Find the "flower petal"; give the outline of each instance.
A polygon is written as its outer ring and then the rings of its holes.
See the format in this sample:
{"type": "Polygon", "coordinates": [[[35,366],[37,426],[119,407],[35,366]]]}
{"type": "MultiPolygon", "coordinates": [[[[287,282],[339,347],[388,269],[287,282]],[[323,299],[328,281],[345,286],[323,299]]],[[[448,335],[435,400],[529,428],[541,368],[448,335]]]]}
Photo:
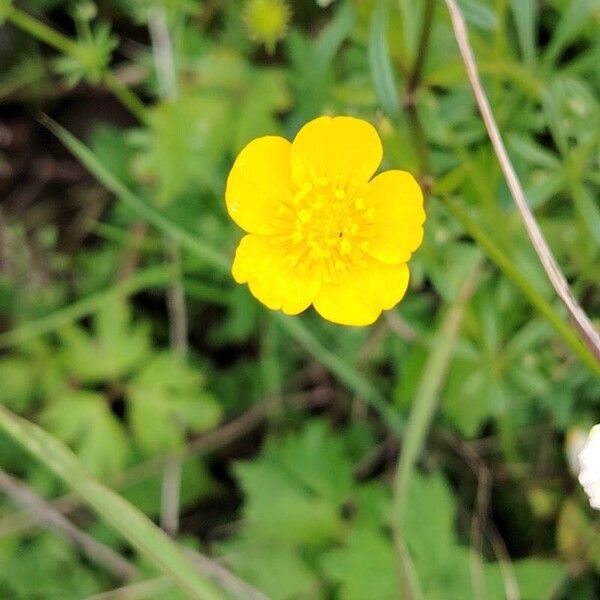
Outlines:
{"type": "Polygon", "coordinates": [[[407,262],[412,254],[421,244],[423,237],[423,227],[426,217],[423,207],[423,195],[419,185],[411,174],[405,171],[391,170],[378,175],[368,185],[368,191],[365,196],[365,204],[373,209],[373,222],[369,228],[368,253],[382,262],[394,264],[407,262]]]}
{"type": "Polygon", "coordinates": [[[291,166],[290,155],[291,145],[289,141],[281,137],[273,136],[263,136],[252,141],[244,147],[236,159],[227,180],[225,199],[228,212],[232,219],[244,230],[251,233],[270,234],[277,231],[276,220],[278,210],[285,199],[291,196],[291,166]]]}
{"type": "Polygon", "coordinates": [[[371,124],[363,120],[351,117],[320,117],[309,122],[300,129],[292,144],[292,167],[295,181],[301,185],[305,183],[307,178],[313,180],[322,178],[330,180],[337,178],[341,183],[351,180],[358,184],[367,182],[381,163],[383,152],[379,135],[371,124]]]}
{"type": "Polygon", "coordinates": [[[407,289],[409,280],[409,270],[407,264],[389,265],[368,257],[360,269],[349,269],[340,273],[336,279],[330,283],[323,282],[314,302],[314,307],[321,316],[333,322],[345,325],[363,326],[371,324],[378,318],[382,310],[390,309],[402,299],[407,289]]]}
{"type": "Polygon", "coordinates": [[[320,273],[305,262],[295,261],[289,251],[288,242],[277,236],[266,236],[250,234],[243,237],[237,249],[232,269],[232,274],[237,283],[248,283],[251,293],[271,310],[281,310],[287,314],[298,314],[309,306],[317,293],[320,283],[320,273]]]}

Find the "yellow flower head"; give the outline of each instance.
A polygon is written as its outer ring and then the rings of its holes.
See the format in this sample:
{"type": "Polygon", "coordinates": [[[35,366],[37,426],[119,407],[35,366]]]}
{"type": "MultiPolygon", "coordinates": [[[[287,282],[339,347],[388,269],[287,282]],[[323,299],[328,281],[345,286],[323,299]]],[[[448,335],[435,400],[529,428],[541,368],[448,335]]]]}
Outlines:
{"type": "Polygon", "coordinates": [[[409,279],[408,260],[421,243],[425,218],[421,188],[410,173],[397,170],[386,171],[371,179],[382,159],[382,146],[375,128],[365,121],[350,117],[320,117],[304,125],[291,143],[282,137],[266,136],[253,140],[238,155],[227,180],[226,205],[231,218],[246,232],[237,249],[232,269],[233,278],[239,283],[248,283],[251,293],[269,308],[292,315],[300,313],[312,304],[321,316],[335,323],[362,326],[373,323],[382,311],[394,307],[405,294],[409,279]]]}
{"type": "Polygon", "coordinates": [[[244,12],[244,18],[250,39],[256,42],[263,43],[268,53],[273,55],[277,41],[283,39],[286,35],[291,15],[291,11],[287,3],[283,0],[247,0],[244,12]]]}

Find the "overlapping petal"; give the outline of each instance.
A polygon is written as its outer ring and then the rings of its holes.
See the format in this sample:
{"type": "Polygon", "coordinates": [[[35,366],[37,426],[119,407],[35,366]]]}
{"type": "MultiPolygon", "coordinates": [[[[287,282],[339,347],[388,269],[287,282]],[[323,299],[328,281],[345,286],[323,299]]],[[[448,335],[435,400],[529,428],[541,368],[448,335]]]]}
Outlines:
{"type": "Polygon", "coordinates": [[[391,265],[385,264],[375,259],[369,258],[363,261],[360,267],[343,271],[332,281],[328,283],[323,282],[314,300],[314,307],[322,317],[336,323],[345,325],[362,326],[372,324],[379,316],[383,310],[388,310],[397,304],[405,295],[409,281],[409,270],[407,264],[391,265]]]}
{"type": "Polygon", "coordinates": [[[290,314],[298,314],[313,304],[318,313],[326,319],[344,325],[362,326],[372,324],[383,311],[394,307],[405,295],[409,281],[409,270],[406,263],[422,241],[424,216],[422,191],[410,173],[396,170],[383,173],[371,179],[382,159],[382,146],[376,130],[366,121],[350,117],[322,117],[307,123],[298,133],[292,144],[280,137],[264,137],[251,142],[239,155],[228,178],[226,196],[227,209],[235,222],[248,232],[238,246],[232,269],[234,279],[239,283],[247,283],[252,294],[268,308],[290,314]]]}
{"type": "Polygon", "coordinates": [[[382,262],[396,264],[408,261],[415,250],[420,246],[423,236],[423,224],[425,220],[422,191],[413,176],[406,171],[390,170],[378,175],[369,183],[365,201],[366,205],[373,209],[373,221],[369,228],[369,243],[367,252],[382,262]]]}
{"type": "Polygon", "coordinates": [[[285,239],[279,236],[266,236],[250,234],[243,237],[237,249],[232,269],[233,278],[239,283],[247,283],[252,294],[260,301],[272,310],[281,310],[288,315],[298,314],[310,306],[316,295],[320,285],[320,272],[311,265],[290,254],[285,239]]]}
{"type": "Polygon", "coordinates": [[[290,160],[291,146],[290,142],[282,137],[272,136],[265,136],[254,140],[244,147],[235,161],[227,180],[226,191],[226,204],[229,215],[241,228],[250,233],[271,234],[278,230],[277,223],[278,211],[285,200],[291,196],[291,164],[290,160]]]}
{"type": "Polygon", "coordinates": [[[341,116],[337,117],[320,117],[309,122],[300,129],[293,142],[291,153],[294,178],[301,186],[307,179],[313,181],[321,179],[336,180],[341,183],[353,180],[359,183],[366,183],[376,171],[382,160],[383,150],[378,133],[370,123],[353,117],[341,116]]]}

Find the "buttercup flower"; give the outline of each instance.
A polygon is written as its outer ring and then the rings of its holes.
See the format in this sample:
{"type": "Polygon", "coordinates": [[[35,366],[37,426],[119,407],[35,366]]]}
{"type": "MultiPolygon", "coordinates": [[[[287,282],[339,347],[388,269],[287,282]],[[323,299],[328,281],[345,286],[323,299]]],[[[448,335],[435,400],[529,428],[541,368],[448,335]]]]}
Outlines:
{"type": "Polygon", "coordinates": [[[590,505],[594,508],[600,510],[600,424],[593,427],[589,435],[586,443],[583,449],[579,455],[580,470],[579,475],[579,480],[590,499],[590,505]]]}
{"type": "Polygon", "coordinates": [[[252,294],[269,308],[292,315],[300,313],[312,304],[322,317],[338,324],[361,326],[373,323],[383,311],[395,306],[405,294],[409,280],[408,260],[422,242],[424,217],[422,190],[410,173],[397,170],[386,171],[371,179],[382,159],[382,144],[374,127],[365,121],[350,117],[320,117],[303,126],[292,143],[282,137],[266,136],[253,140],[238,155],[227,180],[226,203],[230,216],[246,232],[237,249],[232,269],[233,278],[239,283],[247,283],[252,294]]]}

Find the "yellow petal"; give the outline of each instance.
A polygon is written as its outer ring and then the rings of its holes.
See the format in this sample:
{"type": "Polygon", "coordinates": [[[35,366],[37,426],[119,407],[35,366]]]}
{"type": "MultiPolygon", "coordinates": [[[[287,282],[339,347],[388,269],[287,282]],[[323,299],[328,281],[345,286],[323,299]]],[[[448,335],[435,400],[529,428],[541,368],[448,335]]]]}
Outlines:
{"type": "Polygon", "coordinates": [[[289,141],[281,137],[273,136],[264,136],[254,140],[245,146],[236,159],[228,177],[225,196],[227,209],[230,216],[241,228],[250,233],[270,234],[277,231],[277,215],[282,203],[291,196],[291,168],[290,155],[291,145],[289,141]]]}
{"type": "Polygon", "coordinates": [[[243,237],[237,249],[232,269],[232,274],[237,283],[248,283],[251,293],[271,310],[281,310],[287,314],[298,314],[309,306],[317,293],[320,283],[320,273],[306,262],[296,261],[290,253],[286,240],[277,236],[266,236],[250,234],[243,237]]]}
{"type": "Polygon", "coordinates": [[[407,289],[409,280],[409,270],[407,264],[393,265],[385,264],[374,259],[367,259],[360,269],[349,269],[340,273],[339,277],[329,283],[323,282],[314,302],[314,307],[322,317],[336,323],[345,325],[364,326],[373,323],[379,316],[382,310],[390,309],[402,299],[407,289]]]}
{"type": "Polygon", "coordinates": [[[392,170],[377,175],[369,184],[365,199],[365,204],[373,209],[372,222],[369,226],[369,238],[366,252],[384,263],[395,264],[407,262],[412,254],[421,244],[423,237],[423,226],[426,217],[423,207],[423,194],[418,184],[412,175],[406,171],[392,170]]]}
{"type": "Polygon", "coordinates": [[[301,185],[308,179],[313,183],[321,182],[325,185],[337,179],[340,182],[353,181],[357,183],[366,183],[377,169],[381,161],[383,152],[381,143],[378,133],[370,123],[360,119],[342,116],[343,117],[320,117],[309,122],[300,129],[292,144],[292,165],[295,181],[301,185]]]}

